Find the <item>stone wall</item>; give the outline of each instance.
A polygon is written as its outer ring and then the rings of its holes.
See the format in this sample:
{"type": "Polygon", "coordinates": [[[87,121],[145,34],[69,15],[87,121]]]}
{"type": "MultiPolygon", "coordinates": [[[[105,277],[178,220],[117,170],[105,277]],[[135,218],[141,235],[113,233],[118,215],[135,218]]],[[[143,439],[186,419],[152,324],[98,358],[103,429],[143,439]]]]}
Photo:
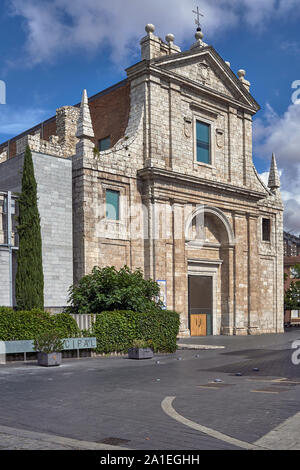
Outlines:
{"type": "Polygon", "coordinates": [[[90,272],[94,265],[114,265],[118,267],[126,263],[133,269],[141,267],[147,277],[167,281],[167,307],[181,312],[181,334],[188,334],[189,326],[188,303],[188,272],[211,273],[214,277],[215,312],[214,317],[214,334],[235,334],[242,335],[283,331],[282,250],[282,202],[279,194],[272,193],[260,180],[253,166],[252,155],[252,116],[259,108],[248,100],[248,94],[237,84],[220,69],[207,54],[202,58],[200,49],[196,59],[187,56],[185,66],[182,53],[181,66],[164,67],[162,58],[148,65],[143,62],[127,70],[131,89],[129,122],[124,137],[109,150],[95,156],[91,150],[73,159],[73,171],[75,271],[76,280],[90,272]],[[205,225],[207,238],[202,245],[190,247],[185,237],[186,207],[196,210],[198,205],[206,207],[205,225]],[[212,132],[212,165],[197,163],[195,152],[195,119],[211,122],[212,132]],[[105,187],[119,190],[124,202],[120,221],[113,222],[105,219],[105,187]],[[196,84],[199,71],[198,63],[204,60],[211,69],[209,90],[196,84]],[[272,235],[269,243],[263,242],[261,229],[262,217],[272,220],[272,235]],[[146,211],[134,213],[134,203],[144,204],[146,211]]]}
{"type": "Polygon", "coordinates": [[[10,278],[9,265],[9,252],[8,248],[2,247],[0,245],[0,280],[1,278],[0,287],[0,306],[11,306],[10,303],[10,286],[9,282],[10,278]]]}

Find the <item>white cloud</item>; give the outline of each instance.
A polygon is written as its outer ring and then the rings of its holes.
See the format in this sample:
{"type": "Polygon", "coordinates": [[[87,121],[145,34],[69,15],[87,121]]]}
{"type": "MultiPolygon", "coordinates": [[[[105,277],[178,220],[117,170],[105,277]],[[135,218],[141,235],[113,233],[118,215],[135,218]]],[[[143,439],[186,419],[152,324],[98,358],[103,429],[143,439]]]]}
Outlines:
{"type": "MultiPolygon", "coordinates": [[[[254,147],[256,156],[270,160],[273,151],[276,155],[277,163],[281,173],[281,182],[282,196],[284,201],[285,207],[284,221],[286,230],[296,233],[300,233],[300,105],[295,104],[291,104],[282,116],[278,115],[268,103],[266,109],[264,118],[257,119],[254,123],[254,147]]],[[[264,173],[261,177],[266,180],[268,173],[264,173]]]]}
{"type": "MultiPolygon", "coordinates": [[[[150,22],[157,26],[157,32],[163,37],[170,32],[175,34],[177,43],[187,40],[193,41],[194,21],[192,11],[196,6],[196,0],[151,0],[112,0],[108,2],[104,0],[9,0],[11,5],[11,13],[22,18],[27,35],[25,47],[31,64],[37,64],[46,61],[53,61],[59,54],[67,52],[79,53],[95,51],[100,47],[109,45],[111,49],[111,58],[117,63],[124,62],[128,55],[138,54],[139,40],[144,34],[144,25],[150,22]]],[[[239,27],[242,21],[255,31],[257,27],[262,28],[274,17],[282,18],[292,12],[294,18],[300,13],[300,5],[298,0],[202,0],[200,7],[205,15],[203,19],[203,30],[208,39],[217,34],[221,34],[230,27],[239,27]]]]}
{"type": "Polygon", "coordinates": [[[0,135],[6,136],[8,135],[15,136],[39,123],[44,119],[49,118],[49,110],[47,110],[36,108],[18,108],[7,105],[2,105],[0,108],[0,135]]]}

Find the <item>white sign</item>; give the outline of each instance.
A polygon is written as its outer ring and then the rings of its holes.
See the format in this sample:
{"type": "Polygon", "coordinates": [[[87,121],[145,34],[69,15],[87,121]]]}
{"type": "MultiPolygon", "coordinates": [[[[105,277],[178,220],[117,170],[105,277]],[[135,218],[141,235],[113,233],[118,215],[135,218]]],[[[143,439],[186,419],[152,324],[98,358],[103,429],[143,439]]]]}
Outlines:
{"type": "Polygon", "coordinates": [[[158,280],[155,282],[157,282],[160,288],[160,292],[158,300],[159,300],[163,303],[163,307],[162,308],[166,310],[167,308],[167,285],[166,280],[158,280]]]}

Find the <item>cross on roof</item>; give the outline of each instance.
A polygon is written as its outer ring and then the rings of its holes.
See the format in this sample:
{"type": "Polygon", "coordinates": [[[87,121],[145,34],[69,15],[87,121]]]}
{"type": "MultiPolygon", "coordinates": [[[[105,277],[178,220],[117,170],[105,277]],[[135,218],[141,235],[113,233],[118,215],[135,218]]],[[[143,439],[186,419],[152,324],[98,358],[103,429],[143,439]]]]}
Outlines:
{"type": "Polygon", "coordinates": [[[197,5],[197,10],[195,11],[196,10],[191,11],[197,15],[197,19],[195,19],[195,23],[198,27],[199,28],[201,29],[200,18],[200,16],[204,17],[204,16],[201,12],[200,14],[199,8],[197,5]]]}

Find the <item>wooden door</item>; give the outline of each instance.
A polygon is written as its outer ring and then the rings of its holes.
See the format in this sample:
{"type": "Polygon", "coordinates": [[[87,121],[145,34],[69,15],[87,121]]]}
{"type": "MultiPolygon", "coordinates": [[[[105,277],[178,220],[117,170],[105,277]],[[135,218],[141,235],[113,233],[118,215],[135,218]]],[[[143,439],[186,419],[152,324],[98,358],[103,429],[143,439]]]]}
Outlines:
{"type": "Polygon", "coordinates": [[[190,317],[191,336],[206,336],[207,334],[207,318],[206,314],[192,314],[190,317]]]}

